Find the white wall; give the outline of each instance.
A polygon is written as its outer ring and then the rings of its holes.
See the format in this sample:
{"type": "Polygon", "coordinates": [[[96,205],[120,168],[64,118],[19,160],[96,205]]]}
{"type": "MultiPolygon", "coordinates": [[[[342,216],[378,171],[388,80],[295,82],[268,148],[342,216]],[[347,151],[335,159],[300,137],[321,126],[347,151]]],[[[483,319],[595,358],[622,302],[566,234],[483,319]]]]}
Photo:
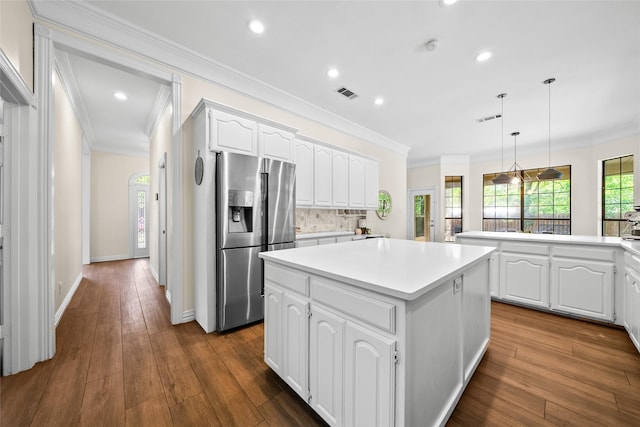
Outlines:
{"type": "Polygon", "coordinates": [[[54,143],[54,186],[55,190],[54,199],[54,225],[55,289],[55,308],[58,309],[74,284],[80,280],[82,272],[82,209],[81,205],[82,195],[82,130],[65,93],[60,84],[56,74],[56,80],[54,84],[55,100],[54,143]]]}
{"type": "Polygon", "coordinates": [[[95,151],[91,155],[91,261],[102,261],[129,258],[129,178],[136,173],[148,171],[149,161],[147,157],[138,157],[95,151]]]}
{"type": "Polygon", "coordinates": [[[0,47],[20,74],[29,88],[33,90],[33,42],[32,25],[34,21],[31,11],[26,0],[12,0],[12,1],[0,0],[0,47]]]}
{"type": "MultiPolygon", "coordinates": [[[[630,136],[583,147],[560,150],[552,152],[552,165],[561,165],[570,164],[572,168],[571,209],[572,222],[571,229],[573,235],[597,235],[600,231],[600,211],[599,207],[600,181],[598,165],[604,159],[630,154],[634,154],[636,182],[640,172],[640,134],[630,136]]],[[[482,174],[499,172],[501,168],[501,159],[470,163],[469,192],[469,203],[468,218],[464,218],[466,230],[482,230],[482,199],[483,195],[482,174]]],[[[434,185],[441,187],[439,165],[407,169],[408,188],[418,188],[434,185]]],[[[525,169],[544,167],[548,166],[548,157],[546,152],[528,153],[518,157],[518,164],[525,169]]]]}

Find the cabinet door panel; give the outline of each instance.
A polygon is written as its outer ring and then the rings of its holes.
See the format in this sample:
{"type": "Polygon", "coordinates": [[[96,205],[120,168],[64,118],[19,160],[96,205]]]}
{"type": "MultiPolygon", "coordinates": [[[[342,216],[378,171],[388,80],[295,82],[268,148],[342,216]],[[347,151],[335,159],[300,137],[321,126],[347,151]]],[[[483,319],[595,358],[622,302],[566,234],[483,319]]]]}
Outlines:
{"type": "Polygon", "coordinates": [[[325,147],[315,145],[314,150],[314,206],[331,206],[332,202],[332,150],[325,147]]]}
{"type": "Polygon", "coordinates": [[[313,408],[329,425],[336,426],[343,425],[343,342],[345,321],[332,313],[317,306],[312,306],[312,315],[310,323],[310,361],[309,374],[311,396],[310,404],[313,408]]]}
{"type": "Polygon", "coordinates": [[[257,123],[250,120],[219,111],[209,110],[209,123],[210,127],[209,140],[209,147],[211,151],[227,151],[253,155],[257,155],[257,123]]]}
{"type": "Polygon", "coordinates": [[[348,195],[349,203],[349,207],[354,208],[363,208],[365,205],[365,163],[363,158],[351,155],[349,158],[349,182],[348,187],[349,197],[348,195]]]}
{"type": "Polygon", "coordinates": [[[627,272],[630,278],[629,291],[629,301],[630,299],[629,308],[629,327],[628,331],[631,338],[638,351],[640,351],[640,276],[634,271],[632,270],[627,272]]]}
{"type": "Polygon", "coordinates": [[[259,124],[258,128],[259,132],[258,151],[258,155],[261,156],[283,161],[292,162],[294,159],[294,154],[293,133],[270,126],[262,124],[259,124]]]}
{"type": "Polygon", "coordinates": [[[296,206],[313,206],[313,192],[314,170],[313,160],[314,158],[314,146],[310,143],[302,141],[296,141],[296,206]]]}
{"type": "Polygon", "coordinates": [[[395,368],[393,357],[396,341],[380,335],[352,323],[347,323],[345,342],[345,425],[356,426],[388,426],[394,424],[395,368]]]}
{"type": "Polygon", "coordinates": [[[298,297],[290,293],[283,294],[284,311],[283,336],[283,367],[284,379],[297,394],[306,399],[308,387],[307,385],[308,345],[308,331],[307,318],[308,302],[304,299],[298,297]]]}
{"type": "Polygon", "coordinates": [[[332,165],[333,169],[332,182],[332,198],[333,202],[332,205],[336,207],[347,207],[349,203],[349,196],[350,198],[349,188],[350,184],[349,155],[343,152],[335,150],[333,152],[333,161],[332,165]]]}
{"type": "Polygon", "coordinates": [[[282,357],[281,353],[282,345],[282,305],[283,291],[267,282],[266,281],[264,291],[265,310],[264,333],[264,361],[277,373],[282,376],[282,357]]]}
{"type": "Polygon", "coordinates": [[[557,310],[609,321],[613,321],[613,311],[614,265],[610,263],[603,263],[592,261],[573,259],[557,259],[553,258],[551,269],[551,308],[557,310]]]}
{"type": "Polygon", "coordinates": [[[377,209],[378,205],[378,195],[379,189],[378,174],[379,176],[378,164],[376,161],[367,159],[365,162],[365,207],[371,209],[377,209]]]}
{"type": "Polygon", "coordinates": [[[529,304],[549,308],[549,259],[545,256],[526,254],[506,253],[502,252],[500,256],[500,288],[501,298],[509,299],[529,304]]]}

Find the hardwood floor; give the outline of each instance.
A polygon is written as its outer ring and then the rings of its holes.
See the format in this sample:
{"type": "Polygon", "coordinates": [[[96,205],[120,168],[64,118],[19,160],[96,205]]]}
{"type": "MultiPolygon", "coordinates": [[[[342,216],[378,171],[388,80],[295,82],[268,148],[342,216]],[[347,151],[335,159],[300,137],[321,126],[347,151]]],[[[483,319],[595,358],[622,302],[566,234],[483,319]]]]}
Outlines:
{"type": "Polygon", "coordinates": [[[510,305],[493,302],[490,346],[449,421],[449,425],[511,425],[640,426],[640,357],[624,330],[578,320],[570,319],[510,305]]]}
{"type": "MultiPolygon", "coordinates": [[[[0,426],[99,425],[164,426],[312,426],[325,424],[262,362],[263,324],[258,324],[227,334],[205,334],[195,322],[174,326],[169,323],[169,307],[161,288],[153,279],[146,260],[130,260],[89,265],[84,272],[85,277],[57,328],[57,354],[52,360],[37,364],[32,370],[0,379],[0,426]]],[[[452,416],[448,425],[640,425],[640,357],[622,330],[492,302],[492,333],[490,347],[452,416]]]]}

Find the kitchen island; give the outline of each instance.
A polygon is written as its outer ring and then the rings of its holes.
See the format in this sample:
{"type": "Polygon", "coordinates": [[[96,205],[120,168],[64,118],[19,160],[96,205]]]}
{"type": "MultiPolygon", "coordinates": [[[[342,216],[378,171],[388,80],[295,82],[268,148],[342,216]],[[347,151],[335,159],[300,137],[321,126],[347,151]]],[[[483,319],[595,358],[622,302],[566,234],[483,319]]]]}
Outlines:
{"type": "Polygon", "coordinates": [[[488,346],[490,329],[489,259],[493,248],[389,239],[369,239],[334,245],[318,246],[261,253],[265,266],[265,362],[330,425],[368,426],[443,425],[449,417],[488,346]]]}

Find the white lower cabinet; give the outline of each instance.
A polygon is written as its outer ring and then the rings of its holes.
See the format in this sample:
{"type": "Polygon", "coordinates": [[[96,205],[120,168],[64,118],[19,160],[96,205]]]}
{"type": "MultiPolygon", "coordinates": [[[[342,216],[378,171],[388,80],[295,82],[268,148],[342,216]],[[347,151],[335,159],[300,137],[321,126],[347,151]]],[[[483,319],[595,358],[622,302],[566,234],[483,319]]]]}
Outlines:
{"type": "Polygon", "coordinates": [[[265,348],[265,361],[269,367],[282,377],[282,356],[281,351],[285,348],[282,339],[282,332],[281,330],[283,322],[282,317],[282,300],[284,291],[279,287],[265,283],[264,292],[264,303],[265,317],[264,326],[265,348]]]}
{"type": "Polygon", "coordinates": [[[310,384],[308,402],[317,413],[331,426],[343,425],[342,417],[343,409],[343,378],[344,374],[343,363],[343,349],[345,320],[315,304],[311,310],[310,329],[310,349],[309,370],[310,384]]]}
{"type": "Polygon", "coordinates": [[[386,426],[393,425],[394,419],[394,377],[395,365],[393,361],[396,341],[347,321],[345,339],[345,365],[344,388],[345,416],[344,425],[355,426],[386,426]]]}
{"type": "Polygon", "coordinates": [[[503,298],[536,306],[547,308],[549,307],[549,260],[548,256],[523,253],[504,252],[500,254],[500,296],[503,298]]]}
{"type": "Polygon", "coordinates": [[[625,254],[625,290],[624,294],[625,300],[625,305],[624,326],[636,348],[640,351],[640,257],[633,255],[625,254]]]}
{"type": "Polygon", "coordinates": [[[265,362],[282,378],[331,426],[420,426],[444,425],[488,347],[490,329],[489,262],[475,264],[463,271],[454,279],[447,280],[416,299],[406,301],[299,269],[265,261],[265,362]]]}
{"type": "MultiPolygon", "coordinates": [[[[561,240],[563,236],[551,236],[548,242],[528,241],[526,236],[519,235],[517,241],[508,233],[491,233],[496,238],[486,239],[481,234],[465,233],[456,237],[458,243],[466,245],[497,247],[498,251],[492,255],[492,264],[498,259],[499,268],[491,267],[491,294],[493,298],[544,309],[549,311],[579,316],[622,325],[628,318],[619,314],[628,311],[626,307],[629,303],[624,290],[629,286],[624,285],[623,275],[615,273],[623,266],[623,252],[621,248],[595,238],[593,244],[583,243],[584,239],[579,243],[566,243],[561,240]],[[505,234],[504,238],[498,237],[499,234],[505,234]]],[[[538,235],[531,238],[539,241],[538,235]]],[[[632,255],[625,254],[630,260],[632,255]]]]}
{"type": "Polygon", "coordinates": [[[559,259],[553,258],[551,264],[551,309],[609,321],[613,320],[613,294],[614,264],[602,262],[572,259],[559,259]]]}
{"type": "Polygon", "coordinates": [[[553,245],[551,252],[551,278],[550,282],[551,298],[551,309],[607,321],[613,321],[614,309],[615,251],[610,248],[596,248],[579,245],[553,245]]]}
{"type": "Polygon", "coordinates": [[[283,349],[284,353],[283,364],[283,378],[296,393],[305,399],[308,388],[308,374],[307,370],[308,364],[308,340],[307,323],[309,308],[309,303],[307,299],[292,292],[284,292],[283,297],[283,349]]]}

